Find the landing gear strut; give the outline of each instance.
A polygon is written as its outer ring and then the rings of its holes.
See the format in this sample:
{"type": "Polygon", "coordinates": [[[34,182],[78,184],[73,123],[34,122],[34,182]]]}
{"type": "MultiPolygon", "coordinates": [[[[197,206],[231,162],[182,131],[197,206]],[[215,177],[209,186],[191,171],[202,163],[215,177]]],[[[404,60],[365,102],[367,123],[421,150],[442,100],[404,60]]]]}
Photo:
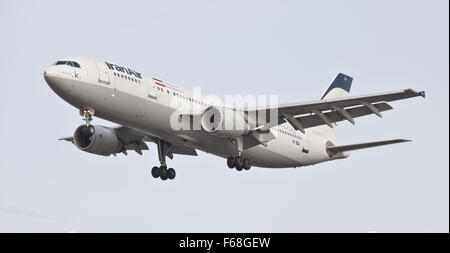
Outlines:
{"type": "Polygon", "coordinates": [[[86,126],[90,126],[90,122],[92,121],[95,111],[93,108],[87,107],[82,107],[79,112],[81,116],[82,116],[84,121],[86,122],[86,126]]]}
{"type": "Polygon", "coordinates": [[[95,112],[93,108],[87,107],[84,107],[80,108],[79,112],[85,122],[86,127],[84,131],[86,131],[91,137],[95,132],[95,127],[90,124],[93,119],[94,113],[95,112]]]}
{"type": "Polygon", "coordinates": [[[151,169],[151,173],[154,178],[159,178],[164,181],[168,179],[173,180],[176,176],[176,171],[172,168],[167,169],[166,160],[166,156],[172,157],[171,152],[173,146],[159,139],[157,143],[158,147],[158,155],[160,162],[161,165],[158,167],[156,166],[151,169]]]}
{"type": "Polygon", "coordinates": [[[251,162],[249,159],[245,158],[242,157],[243,147],[243,142],[242,137],[241,137],[234,140],[236,144],[237,148],[238,151],[236,156],[230,157],[227,160],[227,164],[230,169],[234,168],[238,171],[242,171],[243,169],[248,170],[251,168],[251,162]]]}

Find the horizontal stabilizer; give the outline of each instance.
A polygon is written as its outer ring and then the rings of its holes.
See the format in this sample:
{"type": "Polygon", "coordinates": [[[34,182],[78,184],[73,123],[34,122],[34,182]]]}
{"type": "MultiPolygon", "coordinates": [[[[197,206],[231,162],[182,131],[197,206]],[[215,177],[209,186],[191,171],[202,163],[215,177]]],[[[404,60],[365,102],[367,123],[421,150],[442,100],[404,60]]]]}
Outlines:
{"type": "Polygon", "coordinates": [[[335,155],[342,152],[354,150],[367,148],[379,146],[392,144],[405,142],[409,142],[411,140],[399,139],[395,139],[391,140],[381,141],[376,142],[372,142],[356,144],[337,146],[330,146],[327,148],[327,152],[331,155],[335,155]]]}

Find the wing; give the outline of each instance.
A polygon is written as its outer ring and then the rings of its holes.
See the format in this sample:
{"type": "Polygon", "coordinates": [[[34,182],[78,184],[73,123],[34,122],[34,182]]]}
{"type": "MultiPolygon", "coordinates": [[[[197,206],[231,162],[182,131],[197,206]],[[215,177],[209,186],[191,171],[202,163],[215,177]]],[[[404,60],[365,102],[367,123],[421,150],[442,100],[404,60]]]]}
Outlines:
{"type": "Polygon", "coordinates": [[[171,148],[168,151],[167,156],[172,159],[174,154],[186,155],[197,156],[197,152],[194,148],[174,143],[170,143],[164,140],[161,140],[156,137],[147,134],[137,130],[122,126],[114,128],[114,130],[121,141],[128,144],[126,147],[134,150],[140,154],[142,154],[142,150],[138,147],[143,147],[145,144],[145,150],[149,149],[148,148],[144,141],[149,141],[153,142],[157,144],[161,141],[167,146],[171,148]]]}
{"type": "Polygon", "coordinates": [[[137,152],[138,154],[142,155],[142,150],[147,150],[149,149],[147,145],[144,141],[144,140],[147,136],[147,134],[141,132],[127,127],[121,126],[113,128],[113,130],[117,136],[124,146],[124,154],[127,155],[126,149],[127,150],[133,150],[137,152]]]}
{"type": "Polygon", "coordinates": [[[353,124],[355,118],[371,114],[375,114],[381,118],[381,112],[393,109],[387,102],[410,98],[420,96],[425,97],[425,91],[417,92],[411,89],[404,89],[406,90],[367,95],[342,97],[315,101],[262,108],[257,108],[245,111],[248,114],[257,112],[260,113],[278,113],[278,122],[272,122],[266,125],[266,128],[281,124],[287,121],[297,130],[304,132],[304,129],[312,127],[326,124],[331,127],[333,127],[332,123],[338,122],[343,120],[347,120],[353,124]]]}
{"type": "MultiPolygon", "coordinates": [[[[124,148],[122,152],[127,156],[127,150],[133,150],[142,156],[142,150],[147,150],[149,149],[146,143],[150,141],[153,142],[158,143],[159,139],[155,137],[134,129],[122,126],[118,126],[110,129],[114,131],[118,138],[122,143],[124,148]]],[[[187,147],[182,145],[169,143],[167,141],[163,141],[167,146],[171,147],[170,151],[167,155],[172,158],[174,153],[175,154],[190,155],[197,156],[197,153],[195,149],[191,147],[187,147]]],[[[73,143],[73,137],[66,137],[58,139],[68,141],[73,143]]]]}

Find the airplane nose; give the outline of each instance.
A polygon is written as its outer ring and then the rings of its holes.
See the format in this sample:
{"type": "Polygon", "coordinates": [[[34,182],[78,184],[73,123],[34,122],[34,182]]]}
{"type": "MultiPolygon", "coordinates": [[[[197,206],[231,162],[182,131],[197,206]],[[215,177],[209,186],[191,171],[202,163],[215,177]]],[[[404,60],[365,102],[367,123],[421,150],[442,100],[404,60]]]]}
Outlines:
{"type": "Polygon", "coordinates": [[[52,66],[44,71],[44,78],[48,85],[53,88],[56,87],[58,82],[57,81],[58,73],[55,69],[54,66],[52,66]]]}
{"type": "Polygon", "coordinates": [[[45,79],[47,77],[55,76],[56,74],[56,72],[54,68],[52,67],[49,68],[44,71],[44,75],[45,79]]]}

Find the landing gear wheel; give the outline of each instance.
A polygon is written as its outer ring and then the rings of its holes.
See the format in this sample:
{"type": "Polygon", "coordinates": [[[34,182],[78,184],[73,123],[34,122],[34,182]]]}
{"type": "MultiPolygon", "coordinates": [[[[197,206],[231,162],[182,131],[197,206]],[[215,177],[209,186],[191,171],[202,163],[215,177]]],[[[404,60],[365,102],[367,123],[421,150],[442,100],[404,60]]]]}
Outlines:
{"type": "Polygon", "coordinates": [[[249,170],[251,167],[251,161],[247,159],[244,159],[243,163],[243,167],[245,170],[249,170]]]}
{"type": "Polygon", "coordinates": [[[243,168],[243,160],[242,158],[238,156],[238,157],[235,158],[235,167],[237,171],[241,171],[243,168]]]}
{"type": "Polygon", "coordinates": [[[160,177],[163,181],[167,180],[168,176],[168,171],[166,167],[165,166],[161,166],[159,169],[160,175],[160,177]]]}
{"type": "Polygon", "coordinates": [[[167,175],[168,179],[173,180],[175,178],[176,174],[176,172],[173,168],[169,168],[167,171],[167,175]]]}
{"type": "Polygon", "coordinates": [[[231,169],[235,168],[235,157],[229,157],[227,160],[227,166],[231,169]]]}
{"type": "Polygon", "coordinates": [[[158,178],[160,175],[159,167],[156,166],[151,169],[151,173],[154,178],[158,178]]]}

